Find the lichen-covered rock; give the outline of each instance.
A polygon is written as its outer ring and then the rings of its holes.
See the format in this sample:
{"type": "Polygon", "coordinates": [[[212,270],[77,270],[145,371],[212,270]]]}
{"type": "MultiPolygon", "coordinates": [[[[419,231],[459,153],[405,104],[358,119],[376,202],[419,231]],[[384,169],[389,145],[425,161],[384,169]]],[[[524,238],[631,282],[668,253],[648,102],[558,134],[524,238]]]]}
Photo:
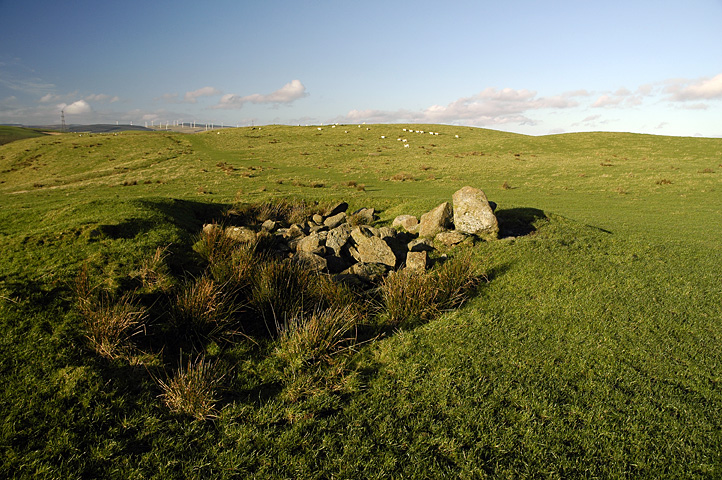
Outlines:
{"type": "Polygon", "coordinates": [[[497,219],[484,192],[480,189],[469,186],[465,186],[453,194],[453,213],[455,228],[460,232],[479,236],[483,238],[497,238],[499,229],[497,219]]]}
{"type": "Polygon", "coordinates": [[[299,252],[304,252],[308,253],[313,252],[319,249],[319,247],[323,245],[320,235],[316,232],[314,232],[305,237],[301,238],[296,245],[296,250],[299,252]]]}
{"type": "Polygon", "coordinates": [[[227,227],[224,232],[227,237],[233,240],[238,242],[251,243],[255,242],[256,238],[256,233],[252,230],[246,227],[227,227]]]}
{"type": "Polygon", "coordinates": [[[452,227],[453,211],[451,204],[448,202],[444,202],[432,210],[422,215],[418,233],[420,237],[433,237],[440,232],[452,227]]]}
{"type": "Polygon", "coordinates": [[[409,242],[407,247],[409,252],[432,251],[435,249],[432,241],[428,238],[420,237],[409,242]]]}
{"type": "Polygon", "coordinates": [[[320,256],[313,253],[299,251],[294,255],[293,259],[303,264],[307,268],[313,271],[327,271],[327,260],[320,256]]]}
{"type": "Polygon", "coordinates": [[[417,272],[422,272],[426,270],[427,266],[428,259],[428,255],[426,251],[412,251],[407,254],[406,261],[406,268],[412,271],[417,272]]]}
{"type": "Polygon", "coordinates": [[[374,236],[374,231],[369,227],[362,225],[353,228],[350,234],[355,243],[358,244],[366,238],[374,236]]]}
{"type": "Polygon", "coordinates": [[[358,219],[361,223],[370,224],[375,220],[375,208],[362,208],[352,213],[352,215],[358,219]]]}
{"type": "Polygon", "coordinates": [[[346,212],[341,212],[333,216],[326,218],[323,222],[324,225],[330,229],[333,229],[344,223],[346,220],[346,212]]]}
{"type": "Polygon", "coordinates": [[[343,249],[346,245],[351,235],[351,227],[347,224],[343,224],[338,227],[328,232],[326,240],[326,247],[334,251],[335,255],[340,255],[343,249]]]}
{"type": "Polygon", "coordinates": [[[261,226],[262,229],[266,231],[272,232],[276,227],[277,226],[277,222],[269,219],[264,222],[261,226]]]}
{"type": "Polygon", "coordinates": [[[362,262],[355,264],[343,273],[355,275],[362,280],[366,282],[374,283],[379,281],[387,274],[390,269],[388,265],[377,263],[365,263],[362,262]]]}
{"type": "Polygon", "coordinates": [[[447,246],[453,246],[458,244],[470,237],[458,231],[454,230],[452,231],[448,231],[442,232],[436,235],[435,241],[447,246]]]}
{"type": "Polygon", "coordinates": [[[408,231],[411,228],[418,226],[419,222],[416,216],[410,215],[399,215],[394,219],[392,223],[392,227],[401,227],[408,231]]]}
{"type": "Polygon", "coordinates": [[[397,262],[397,259],[393,251],[389,245],[380,238],[375,236],[364,238],[361,242],[357,244],[356,248],[358,252],[360,261],[364,263],[379,263],[394,268],[397,262]]]}

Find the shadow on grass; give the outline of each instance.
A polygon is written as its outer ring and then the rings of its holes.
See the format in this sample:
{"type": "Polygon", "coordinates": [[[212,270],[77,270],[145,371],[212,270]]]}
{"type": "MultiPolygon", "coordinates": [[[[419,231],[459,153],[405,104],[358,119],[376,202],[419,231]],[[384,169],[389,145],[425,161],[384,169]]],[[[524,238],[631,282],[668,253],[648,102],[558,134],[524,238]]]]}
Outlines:
{"type": "Polygon", "coordinates": [[[525,236],[535,232],[539,223],[548,220],[547,215],[541,210],[535,208],[522,207],[500,210],[495,213],[499,224],[499,238],[525,236]]]}

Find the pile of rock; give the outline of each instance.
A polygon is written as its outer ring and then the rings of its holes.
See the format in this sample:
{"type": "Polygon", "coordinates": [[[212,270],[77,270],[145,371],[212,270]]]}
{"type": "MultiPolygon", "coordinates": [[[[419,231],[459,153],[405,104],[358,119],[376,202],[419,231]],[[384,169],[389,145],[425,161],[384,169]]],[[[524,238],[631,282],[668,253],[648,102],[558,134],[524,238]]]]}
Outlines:
{"type": "MultiPolygon", "coordinates": [[[[422,216],[420,221],[415,217],[408,215],[398,216],[393,223],[393,227],[374,227],[369,225],[377,219],[373,208],[365,208],[347,215],[348,204],[344,202],[337,204],[324,215],[317,214],[303,223],[285,226],[269,219],[260,226],[241,226],[227,227],[224,234],[240,242],[255,242],[260,234],[272,238],[276,249],[281,253],[303,263],[312,269],[333,274],[336,280],[354,284],[374,284],[390,271],[403,268],[419,271],[425,270],[429,263],[428,252],[435,250],[435,241],[448,246],[456,245],[471,237],[497,238],[498,226],[492,207],[481,190],[470,187],[464,187],[453,195],[453,206],[446,202],[422,216]]],[[[215,224],[206,224],[204,230],[222,228],[215,224]]]]}

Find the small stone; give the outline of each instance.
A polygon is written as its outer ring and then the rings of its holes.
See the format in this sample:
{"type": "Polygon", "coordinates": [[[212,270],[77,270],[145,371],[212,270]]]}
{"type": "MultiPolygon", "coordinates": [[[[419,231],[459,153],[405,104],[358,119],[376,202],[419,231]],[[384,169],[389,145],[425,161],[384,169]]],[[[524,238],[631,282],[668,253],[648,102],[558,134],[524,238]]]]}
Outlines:
{"type": "Polygon", "coordinates": [[[336,255],[340,255],[343,248],[347,243],[351,233],[351,227],[347,224],[343,224],[338,227],[328,232],[326,240],[326,246],[334,251],[336,255]]]}
{"type": "Polygon", "coordinates": [[[384,240],[388,239],[392,239],[396,237],[397,231],[393,228],[386,226],[387,227],[382,227],[378,229],[378,237],[384,240]]]}
{"type": "Polygon", "coordinates": [[[458,244],[462,242],[468,238],[467,235],[455,230],[451,231],[442,232],[436,235],[435,241],[448,246],[453,246],[458,244]]]}
{"type": "Polygon", "coordinates": [[[412,251],[407,254],[406,261],[406,268],[412,271],[417,272],[422,272],[426,270],[427,266],[428,259],[428,255],[426,251],[412,251]]]}
{"type": "Polygon", "coordinates": [[[213,233],[216,231],[221,229],[221,226],[217,224],[213,223],[211,224],[204,224],[202,229],[203,233],[208,235],[213,233]]]}
{"type": "Polygon", "coordinates": [[[421,237],[413,240],[408,243],[408,248],[409,252],[433,251],[435,249],[433,243],[430,239],[421,237]]]}
{"type": "Polygon", "coordinates": [[[323,224],[324,220],[324,218],[322,215],[318,214],[314,214],[312,218],[315,223],[319,225],[323,224]]]}
{"type": "Polygon", "coordinates": [[[313,253],[303,252],[297,252],[293,259],[301,263],[308,268],[313,271],[323,271],[327,270],[327,260],[320,256],[313,253]]]}
{"type": "Polygon", "coordinates": [[[352,213],[353,215],[363,223],[370,224],[374,222],[375,218],[375,208],[362,208],[352,213]]]}
{"type": "Polygon", "coordinates": [[[251,243],[255,242],[256,238],[256,233],[252,230],[248,228],[244,227],[228,227],[225,231],[225,235],[229,238],[235,241],[247,243],[251,243]]]}
{"type": "Polygon", "coordinates": [[[393,220],[392,225],[394,227],[401,227],[408,231],[415,226],[419,224],[417,217],[412,215],[399,215],[393,220]]]}
{"type": "Polygon", "coordinates": [[[342,224],[346,221],[346,212],[341,212],[333,216],[326,218],[323,222],[324,225],[330,229],[334,229],[342,224]]]}
{"type": "Polygon", "coordinates": [[[362,225],[353,228],[350,234],[355,243],[358,244],[366,238],[374,236],[373,232],[369,227],[362,225]]]}
{"type": "Polygon", "coordinates": [[[262,229],[266,231],[272,232],[276,227],[278,223],[274,221],[269,219],[264,222],[261,226],[262,229]]]}
{"type": "Polygon", "coordinates": [[[304,231],[301,225],[297,224],[293,224],[288,228],[287,232],[287,236],[292,237],[292,238],[299,237],[305,235],[304,231]]]}

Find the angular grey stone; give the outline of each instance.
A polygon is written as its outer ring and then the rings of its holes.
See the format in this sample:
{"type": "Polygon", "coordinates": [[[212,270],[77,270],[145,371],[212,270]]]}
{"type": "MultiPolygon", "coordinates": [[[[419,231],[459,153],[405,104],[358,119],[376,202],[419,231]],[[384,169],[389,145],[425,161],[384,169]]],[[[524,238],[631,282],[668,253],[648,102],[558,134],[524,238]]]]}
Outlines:
{"type": "Polygon", "coordinates": [[[435,249],[432,241],[427,238],[421,237],[416,239],[415,239],[408,243],[408,248],[409,252],[433,251],[435,249]]]}
{"type": "Polygon", "coordinates": [[[256,239],[256,233],[252,230],[246,227],[229,227],[225,229],[225,235],[235,241],[249,243],[253,243],[256,239]]]}
{"type": "Polygon", "coordinates": [[[387,227],[382,227],[378,229],[378,237],[384,240],[388,239],[392,239],[396,237],[397,231],[393,228],[386,226],[387,227]]]}
{"type": "Polygon", "coordinates": [[[343,248],[347,243],[350,237],[351,231],[351,227],[347,224],[343,224],[338,227],[328,232],[326,240],[326,246],[335,252],[336,255],[340,255],[343,248]]]}
{"type": "Polygon", "coordinates": [[[393,220],[392,225],[394,227],[401,227],[408,231],[415,226],[419,224],[417,217],[412,215],[399,215],[393,220]]]}
{"type": "Polygon", "coordinates": [[[333,216],[326,218],[323,222],[324,225],[330,229],[333,229],[344,223],[346,220],[346,212],[341,212],[333,216]]]}
{"type": "Polygon", "coordinates": [[[447,246],[451,246],[456,245],[462,242],[468,238],[468,236],[456,230],[442,232],[436,235],[435,241],[443,244],[447,246]]]}
{"type": "Polygon", "coordinates": [[[269,219],[264,222],[261,226],[262,229],[270,232],[274,230],[277,226],[277,222],[274,221],[269,219]]]}
{"type": "Polygon", "coordinates": [[[397,262],[396,256],[391,248],[388,244],[378,237],[369,237],[362,240],[356,247],[360,258],[360,261],[364,263],[378,263],[387,265],[392,268],[394,268],[397,262]]]}
{"type": "Polygon", "coordinates": [[[321,239],[318,233],[314,232],[305,237],[301,238],[298,242],[296,246],[296,250],[300,252],[305,252],[310,253],[318,250],[322,243],[321,239]]]}
{"type": "Polygon", "coordinates": [[[369,227],[362,225],[353,228],[350,235],[356,244],[360,243],[363,239],[368,238],[374,236],[373,232],[369,227]]]}
{"type": "Polygon", "coordinates": [[[451,204],[448,202],[444,202],[432,210],[422,215],[418,235],[424,237],[433,237],[438,233],[447,229],[452,226],[453,213],[451,204]]]}
{"type": "Polygon", "coordinates": [[[324,220],[324,217],[319,214],[314,214],[312,218],[315,223],[320,225],[323,224],[324,220]]]}
{"type": "Polygon", "coordinates": [[[352,213],[353,215],[363,223],[370,224],[374,222],[375,218],[375,208],[362,208],[352,213]]]}
{"type": "Polygon", "coordinates": [[[288,229],[286,234],[290,237],[299,237],[305,235],[304,231],[301,225],[297,224],[292,224],[288,229]]]}
{"type": "Polygon", "coordinates": [[[390,270],[387,265],[376,263],[365,263],[361,262],[354,265],[342,273],[355,275],[362,280],[369,282],[379,282],[386,274],[390,270]]]}
{"type": "Polygon", "coordinates": [[[465,186],[453,194],[454,212],[454,223],[457,230],[463,233],[471,234],[487,238],[497,238],[499,229],[497,219],[492,209],[486,196],[482,190],[469,186],[465,186]]]}
{"type": "Polygon", "coordinates": [[[428,259],[428,255],[426,251],[412,251],[407,254],[406,261],[406,268],[413,271],[418,272],[422,272],[426,270],[427,266],[428,259]]]}
{"type": "Polygon", "coordinates": [[[293,259],[301,263],[308,268],[313,271],[323,271],[327,270],[327,260],[321,256],[311,253],[299,251],[294,255],[293,259]]]}

